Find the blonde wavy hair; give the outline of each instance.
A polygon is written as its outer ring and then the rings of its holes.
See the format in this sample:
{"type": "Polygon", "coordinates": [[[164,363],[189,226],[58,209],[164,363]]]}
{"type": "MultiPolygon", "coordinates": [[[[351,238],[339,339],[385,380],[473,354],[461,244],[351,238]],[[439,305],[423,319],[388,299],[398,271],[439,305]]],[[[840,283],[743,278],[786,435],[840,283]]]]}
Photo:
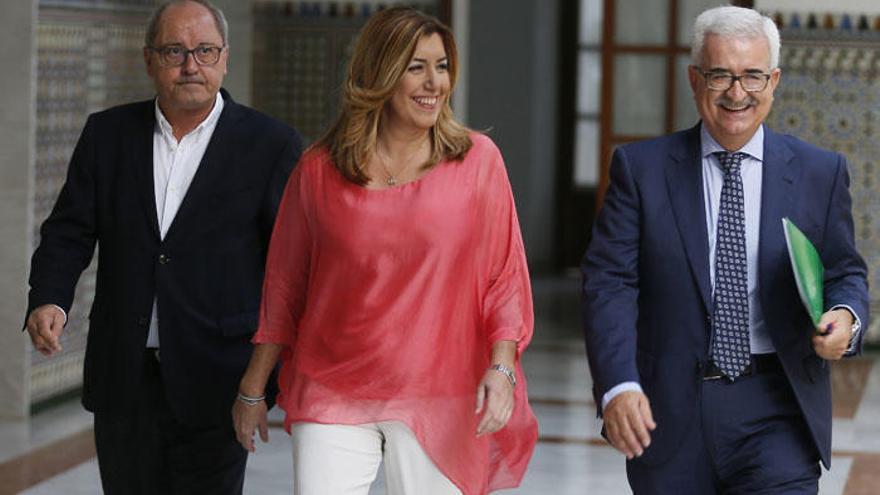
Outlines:
{"type": "Polygon", "coordinates": [[[375,148],[384,110],[411,61],[419,39],[436,33],[441,36],[447,56],[450,90],[440,111],[437,122],[431,129],[432,153],[422,169],[431,168],[442,160],[461,161],[472,146],[469,129],[456,120],[450,106],[450,99],[458,74],[458,61],[456,45],[451,30],[435,18],[412,8],[394,7],[375,13],[363,28],[356,42],[343,87],[340,113],[335,123],[316,145],[327,147],[334,164],[348,180],[361,185],[367,184],[370,179],[363,170],[375,148]]]}

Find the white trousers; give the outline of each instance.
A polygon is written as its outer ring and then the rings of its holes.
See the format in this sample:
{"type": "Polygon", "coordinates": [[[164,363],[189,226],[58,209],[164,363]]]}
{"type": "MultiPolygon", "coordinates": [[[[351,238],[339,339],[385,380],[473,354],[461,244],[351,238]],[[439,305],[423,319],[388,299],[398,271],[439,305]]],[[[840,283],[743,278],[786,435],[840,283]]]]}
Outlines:
{"type": "Polygon", "coordinates": [[[357,425],[330,425],[302,422],[292,424],[294,495],[367,495],[383,460],[387,495],[461,495],[460,491],[436,466],[426,454],[409,428],[401,422],[389,421],[357,425]]]}

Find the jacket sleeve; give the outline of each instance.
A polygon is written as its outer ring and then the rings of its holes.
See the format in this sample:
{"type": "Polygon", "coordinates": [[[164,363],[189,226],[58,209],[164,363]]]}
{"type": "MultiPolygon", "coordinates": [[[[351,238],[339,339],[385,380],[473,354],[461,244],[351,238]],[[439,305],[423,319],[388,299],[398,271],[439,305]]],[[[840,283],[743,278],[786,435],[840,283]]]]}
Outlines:
{"type": "Polygon", "coordinates": [[[302,142],[298,132],[291,130],[285,137],[284,145],[274,161],[272,174],[264,200],[261,218],[261,226],[267,245],[271,235],[278,209],[289,177],[295,165],[299,160],[302,153],[302,142]]]}
{"type": "Polygon", "coordinates": [[[581,267],[583,277],[582,294],[582,313],[584,333],[596,404],[599,408],[603,397],[612,387],[625,382],[639,382],[636,360],[636,342],[638,317],[640,225],[642,216],[638,188],[623,148],[618,148],[613,155],[610,172],[610,182],[602,208],[594,225],[591,241],[583,259],[581,267]]]}
{"type": "Polygon", "coordinates": [[[866,264],[856,249],[854,238],[854,224],[852,214],[852,202],[849,191],[849,178],[846,161],[842,155],[838,155],[835,171],[834,182],[825,222],[823,248],[820,253],[825,267],[824,282],[824,297],[825,311],[838,305],[851,307],[862,324],[861,331],[853,348],[853,354],[861,353],[862,337],[867,330],[869,322],[869,308],[866,264]]]}
{"type": "Polygon", "coordinates": [[[92,259],[99,233],[96,211],[95,132],[94,118],[90,116],[85,125],[71,158],[66,179],[51,213],[41,226],[39,246],[33,254],[29,282],[30,287],[26,317],[34,308],[46,304],[56,304],[69,314],[78,278],[92,259]]]}

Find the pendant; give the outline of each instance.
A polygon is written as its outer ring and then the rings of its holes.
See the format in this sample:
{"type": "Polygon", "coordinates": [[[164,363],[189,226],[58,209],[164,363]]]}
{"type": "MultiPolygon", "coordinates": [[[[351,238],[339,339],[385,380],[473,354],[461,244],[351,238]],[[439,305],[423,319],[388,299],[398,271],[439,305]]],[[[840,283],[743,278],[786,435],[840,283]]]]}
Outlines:
{"type": "Polygon", "coordinates": [[[395,186],[397,183],[397,181],[395,177],[389,175],[387,179],[386,180],[386,184],[389,186],[395,186]]]}

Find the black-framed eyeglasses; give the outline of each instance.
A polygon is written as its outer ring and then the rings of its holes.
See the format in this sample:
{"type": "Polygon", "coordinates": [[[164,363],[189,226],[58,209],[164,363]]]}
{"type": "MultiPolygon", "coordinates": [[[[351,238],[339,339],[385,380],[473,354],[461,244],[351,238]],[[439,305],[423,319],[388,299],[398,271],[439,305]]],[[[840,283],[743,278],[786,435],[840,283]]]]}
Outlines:
{"type": "Polygon", "coordinates": [[[181,66],[185,64],[188,55],[192,55],[197,64],[205,66],[215,65],[219,60],[221,53],[226,47],[204,44],[192,49],[186,49],[181,45],[173,44],[159,47],[146,47],[150,50],[158,54],[161,62],[164,66],[173,67],[181,66]]]}
{"type": "Polygon", "coordinates": [[[705,78],[706,84],[708,89],[716,91],[726,91],[731,88],[736,81],[739,81],[744,91],[751,92],[759,92],[764,90],[768,85],[771,74],[755,72],[735,75],[728,72],[718,71],[712,71],[704,72],[697,68],[701,75],[705,78]]]}

